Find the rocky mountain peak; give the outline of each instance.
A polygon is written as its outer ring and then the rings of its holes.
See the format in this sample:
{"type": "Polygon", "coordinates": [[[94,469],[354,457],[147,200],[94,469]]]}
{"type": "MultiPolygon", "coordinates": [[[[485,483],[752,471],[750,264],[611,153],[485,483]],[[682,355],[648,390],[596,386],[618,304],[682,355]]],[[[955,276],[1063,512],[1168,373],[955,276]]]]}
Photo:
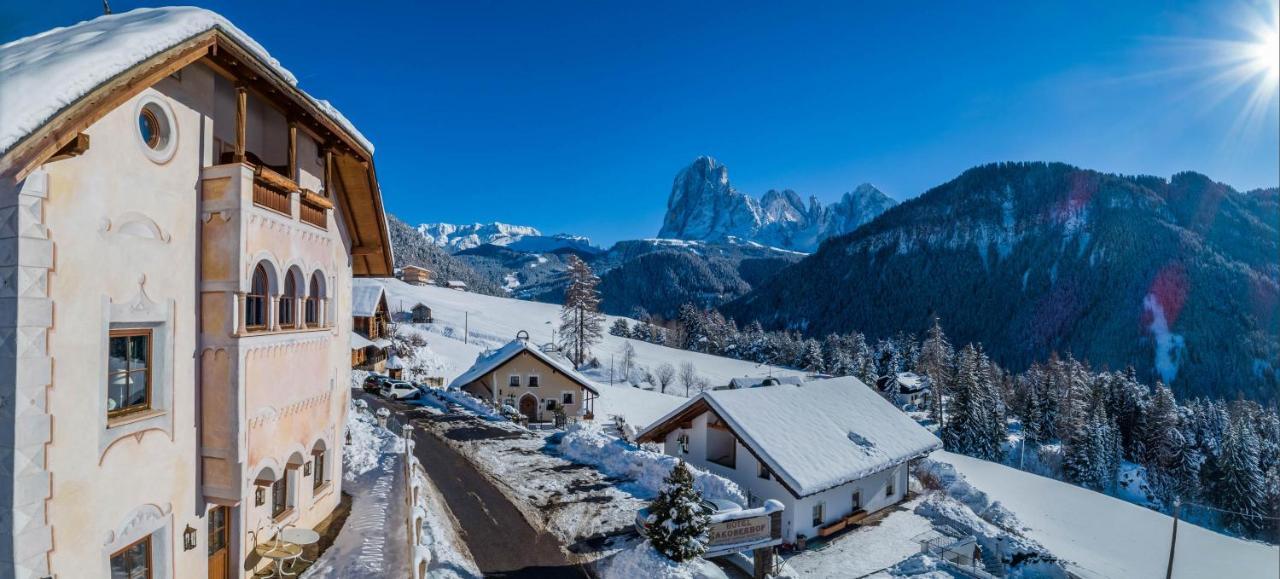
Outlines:
{"type": "Polygon", "coordinates": [[[668,203],[666,216],[658,237],[709,241],[722,240],[731,236],[781,248],[799,251],[812,251],[826,238],[846,233],[869,221],[896,203],[870,184],[862,184],[831,205],[824,205],[814,196],[810,196],[807,204],[800,194],[791,189],[769,190],[759,200],[733,188],[729,180],[727,167],[710,157],[700,156],[677,174],[668,203]]]}

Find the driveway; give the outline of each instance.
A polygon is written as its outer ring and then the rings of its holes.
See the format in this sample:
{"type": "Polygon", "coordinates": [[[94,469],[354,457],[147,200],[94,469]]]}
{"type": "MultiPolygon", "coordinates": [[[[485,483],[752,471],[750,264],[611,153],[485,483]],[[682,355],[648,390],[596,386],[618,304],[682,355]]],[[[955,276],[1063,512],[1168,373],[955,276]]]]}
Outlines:
{"type": "MultiPolygon", "coordinates": [[[[556,537],[529,524],[520,510],[510,502],[504,494],[467,459],[455,451],[428,428],[414,428],[415,454],[434,484],[440,491],[460,526],[459,530],[477,565],[486,577],[537,577],[581,579],[591,577],[584,567],[571,561],[556,537]]],[[[421,420],[418,408],[382,399],[359,390],[353,390],[353,396],[366,401],[372,408],[387,408],[395,421],[412,423],[421,420]]]]}

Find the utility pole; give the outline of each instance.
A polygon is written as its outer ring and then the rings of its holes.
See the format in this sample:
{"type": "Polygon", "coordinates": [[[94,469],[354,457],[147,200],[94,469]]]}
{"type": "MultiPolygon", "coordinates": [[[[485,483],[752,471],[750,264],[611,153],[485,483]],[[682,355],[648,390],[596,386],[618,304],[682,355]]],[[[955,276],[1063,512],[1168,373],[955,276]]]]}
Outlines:
{"type": "Polygon", "coordinates": [[[609,382],[610,386],[613,386],[614,380],[614,355],[610,353],[610,371],[609,375],[610,377],[609,382]]]}
{"type": "Polygon", "coordinates": [[[469,312],[464,311],[464,344],[469,344],[469,312]]]}
{"type": "Polygon", "coordinates": [[[1177,533],[1180,511],[1180,498],[1175,498],[1173,507],[1173,523],[1171,541],[1166,575],[1166,579],[1172,579],[1173,566],[1175,555],[1177,533]]]}

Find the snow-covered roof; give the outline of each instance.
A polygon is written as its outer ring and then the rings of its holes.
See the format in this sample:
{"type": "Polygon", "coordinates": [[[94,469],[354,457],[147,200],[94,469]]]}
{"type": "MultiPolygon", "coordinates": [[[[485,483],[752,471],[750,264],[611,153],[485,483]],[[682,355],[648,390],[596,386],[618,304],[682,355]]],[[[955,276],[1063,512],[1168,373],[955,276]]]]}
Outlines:
{"type": "MultiPolygon", "coordinates": [[[[162,8],[141,8],[122,13],[102,16],[70,26],[57,28],[0,45],[0,152],[5,152],[44,124],[60,111],[76,102],[101,85],[141,63],[181,43],[215,28],[234,40],[291,86],[297,87],[298,79],[268,53],[265,48],[216,12],[193,7],[166,7],[162,8]]],[[[372,154],[373,146],[336,108],[299,90],[301,94],[372,154]]]]}
{"type": "Polygon", "coordinates": [[[447,280],[447,286],[451,288],[464,288],[468,286],[465,282],[458,280],[447,280]]]}
{"type": "Polygon", "coordinates": [[[752,388],[762,386],[766,380],[776,381],[776,384],[798,384],[803,383],[804,378],[800,376],[754,376],[752,377],[735,377],[730,380],[729,388],[752,388]]]}
{"type": "Polygon", "coordinates": [[[384,294],[384,286],[379,280],[372,278],[354,278],[352,286],[352,316],[357,317],[373,317],[384,294]]]}
{"type": "Polygon", "coordinates": [[[395,355],[391,355],[388,359],[386,363],[386,368],[390,370],[391,369],[405,369],[406,366],[399,356],[395,355]]]}
{"type": "Polygon", "coordinates": [[[910,393],[922,391],[927,388],[927,383],[920,375],[910,372],[896,373],[895,380],[898,386],[900,393],[910,393]]]}
{"type": "Polygon", "coordinates": [[[531,344],[527,340],[515,339],[499,349],[486,356],[482,354],[472,367],[451,382],[450,388],[459,388],[475,381],[499,367],[522,352],[527,352],[554,368],[593,393],[599,396],[599,391],[591,385],[587,378],[563,362],[542,351],[537,347],[531,344]]]}
{"type": "Polygon", "coordinates": [[[807,382],[802,385],[782,384],[774,387],[708,391],[691,400],[648,427],[637,437],[641,440],[660,436],[685,419],[682,415],[696,405],[702,405],[722,418],[743,444],[765,463],[794,494],[803,497],[855,480],[941,448],[940,440],[856,378],[842,377],[807,382]]]}
{"type": "Polygon", "coordinates": [[[363,349],[375,345],[373,342],[358,333],[353,331],[351,335],[350,341],[352,350],[363,349]]]}

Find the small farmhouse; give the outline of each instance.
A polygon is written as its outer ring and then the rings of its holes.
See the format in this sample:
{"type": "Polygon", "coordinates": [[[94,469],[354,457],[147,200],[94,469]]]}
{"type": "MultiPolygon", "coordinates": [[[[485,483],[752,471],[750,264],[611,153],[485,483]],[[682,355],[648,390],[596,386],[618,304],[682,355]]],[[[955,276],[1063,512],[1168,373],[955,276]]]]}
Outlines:
{"type": "Polygon", "coordinates": [[[352,287],[352,311],[353,321],[351,341],[351,364],[353,368],[383,373],[386,369],[386,364],[390,342],[387,338],[388,309],[383,285],[378,281],[370,279],[354,279],[352,287]]]}
{"type": "Polygon", "coordinates": [[[433,323],[433,318],[432,310],[429,306],[419,303],[411,308],[411,321],[414,323],[433,323]]]}
{"type": "Polygon", "coordinates": [[[460,389],[496,405],[503,404],[510,406],[533,422],[549,421],[558,416],[583,418],[589,420],[593,418],[594,400],[600,393],[586,379],[567,364],[544,352],[524,339],[517,338],[493,353],[480,357],[470,369],[453,381],[449,388],[460,389]]]}
{"type": "Polygon", "coordinates": [[[413,265],[405,265],[400,269],[399,274],[400,279],[408,284],[420,286],[425,286],[431,284],[432,272],[428,269],[413,265]]]}
{"type": "Polygon", "coordinates": [[[446,284],[447,288],[462,291],[467,291],[468,287],[465,282],[458,280],[449,280],[446,284]]]}
{"type": "Polygon", "coordinates": [[[941,441],[855,378],[844,377],[808,382],[800,385],[784,384],[769,387],[711,391],[699,395],[639,433],[637,441],[661,443],[668,454],[737,482],[747,493],[752,507],[772,498],[784,503],[783,538],[826,536],[906,498],[908,480],[907,462],[941,447],[941,441]]]}
{"type": "Polygon", "coordinates": [[[929,392],[929,385],[927,377],[910,372],[901,372],[889,376],[881,377],[877,382],[877,386],[884,397],[900,407],[917,407],[927,401],[929,392]]]}

